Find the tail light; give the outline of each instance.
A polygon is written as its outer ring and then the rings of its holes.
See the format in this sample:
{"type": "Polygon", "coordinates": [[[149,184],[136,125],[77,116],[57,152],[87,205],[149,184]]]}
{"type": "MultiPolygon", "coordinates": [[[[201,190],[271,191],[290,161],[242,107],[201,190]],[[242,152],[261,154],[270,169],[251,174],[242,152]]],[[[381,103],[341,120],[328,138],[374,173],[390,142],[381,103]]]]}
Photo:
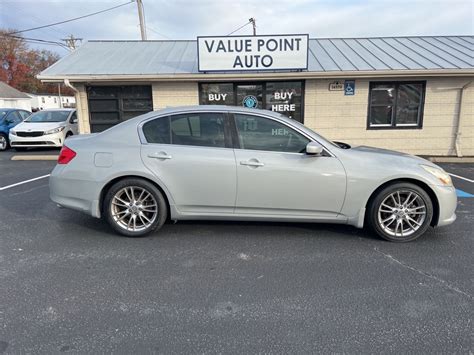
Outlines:
{"type": "Polygon", "coordinates": [[[58,158],[58,164],[67,164],[76,156],[76,152],[64,145],[63,145],[58,158]]]}

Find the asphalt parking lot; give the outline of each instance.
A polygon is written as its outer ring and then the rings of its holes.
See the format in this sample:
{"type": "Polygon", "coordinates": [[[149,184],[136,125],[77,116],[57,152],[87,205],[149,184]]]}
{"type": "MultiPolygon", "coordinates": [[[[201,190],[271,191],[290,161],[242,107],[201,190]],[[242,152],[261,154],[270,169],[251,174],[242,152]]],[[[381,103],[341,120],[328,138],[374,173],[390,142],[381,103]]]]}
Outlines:
{"type": "Polygon", "coordinates": [[[74,211],[57,208],[48,198],[48,177],[5,188],[16,183],[49,174],[56,162],[50,161],[11,161],[12,151],[0,153],[0,324],[0,352],[11,353],[107,352],[136,353],[310,353],[318,352],[361,353],[470,353],[474,350],[472,333],[473,301],[472,263],[474,216],[474,182],[474,164],[441,164],[448,172],[468,179],[452,178],[459,193],[458,220],[451,226],[431,230],[413,243],[395,244],[383,241],[362,230],[347,226],[300,224],[191,222],[165,225],[161,231],[150,237],[133,239],[116,236],[104,222],[74,211]]]}

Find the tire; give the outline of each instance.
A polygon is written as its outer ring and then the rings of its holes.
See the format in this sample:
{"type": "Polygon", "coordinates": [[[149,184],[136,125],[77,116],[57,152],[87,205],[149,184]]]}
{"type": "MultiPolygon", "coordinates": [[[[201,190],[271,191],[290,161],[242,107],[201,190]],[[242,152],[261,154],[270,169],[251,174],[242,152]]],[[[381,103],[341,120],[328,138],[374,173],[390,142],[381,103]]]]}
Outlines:
{"type": "Polygon", "coordinates": [[[161,228],[166,220],[168,211],[166,202],[162,194],[156,186],[145,180],[137,178],[126,178],[114,184],[107,192],[104,199],[103,210],[103,214],[111,227],[117,232],[128,237],[141,237],[161,228]]]}
{"type": "Polygon", "coordinates": [[[410,183],[394,183],[382,189],[369,203],[366,216],[369,227],[379,236],[386,240],[393,242],[407,242],[412,241],[424,234],[429,227],[433,216],[433,204],[430,197],[426,191],[417,185],[410,183]]]}
{"type": "Polygon", "coordinates": [[[9,147],[9,141],[8,136],[2,133],[0,133],[0,151],[4,151],[8,149],[9,147]]]}

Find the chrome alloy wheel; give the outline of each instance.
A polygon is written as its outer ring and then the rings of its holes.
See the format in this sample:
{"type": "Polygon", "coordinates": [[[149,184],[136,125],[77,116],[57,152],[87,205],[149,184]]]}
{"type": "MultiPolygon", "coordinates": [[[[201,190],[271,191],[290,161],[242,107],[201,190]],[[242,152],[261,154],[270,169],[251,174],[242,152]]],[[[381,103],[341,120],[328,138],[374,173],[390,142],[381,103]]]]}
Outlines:
{"type": "Polygon", "coordinates": [[[119,190],[113,197],[110,206],[110,211],[113,219],[118,226],[128,231],[137,232],[142,231],[150,227],[154,222],[158,215],[158,205],[156,200],[152,193],[141,187],[135,186],[128,186],[119,190]]]}
{"type": "Polygon", "coordinates": [[[406,190],[399,190],[388,195],[381,203],[378,210],[378,222],[381,228],[388,234],[395,237],[406,237],[411,235],[417,231],[423,224],[425,220],[427,211],[426,204],[422,197],[417,192],[406,190]]]}
{"type": "Polygon", "coordinates": [[[7,142],[6,138],[2,135],[0,135],[0,150],[2,151],[6,149],[7,147],[7,142]]]}

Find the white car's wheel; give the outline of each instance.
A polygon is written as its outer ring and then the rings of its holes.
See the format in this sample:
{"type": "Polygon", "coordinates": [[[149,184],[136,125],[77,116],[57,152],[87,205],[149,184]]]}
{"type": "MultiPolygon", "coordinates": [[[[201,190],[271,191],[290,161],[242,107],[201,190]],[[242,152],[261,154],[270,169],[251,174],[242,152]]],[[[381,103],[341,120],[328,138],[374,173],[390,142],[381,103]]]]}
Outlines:
{"type": "Polygon", "coordinates": [[[385,188],[378,193],[369,205],[367,222],[378,235],[387,240],[397,242],[406,242],[414,240],[421,236],[428,228],[431,222],[433,215],[433,205],[430,196],[419,186],[409,183],[396,183],[385,188]]]}
{"type": "Polygon", "coordinates": [[[108,191],[104,200],[104,215],[110,225],[118,232],[126,236],[133,237],[143,236],[151,232],[160,228],[165,222],[167,215],[167,207],[166,202],[161,192],[151,183],[146,180],[131,178],[122,180],[113,185],[108,191]]]}

